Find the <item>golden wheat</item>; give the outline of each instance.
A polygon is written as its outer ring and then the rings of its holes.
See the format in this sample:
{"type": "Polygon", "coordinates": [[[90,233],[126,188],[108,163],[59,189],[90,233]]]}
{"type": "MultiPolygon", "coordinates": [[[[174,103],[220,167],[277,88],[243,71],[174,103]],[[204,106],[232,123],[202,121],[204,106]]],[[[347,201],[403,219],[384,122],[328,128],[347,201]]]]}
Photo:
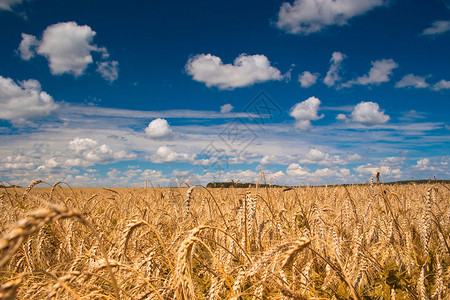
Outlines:
{"type": "Polygon", "coordinates": [[[368,184],[347,186],[279,188],[259,185],[265,176],[262,172],[255,188],[250,189],[193,187],[163,188],[69,188],[61,181],[43,188],[38,185],[47,183],[39,180],[33,182],[26,188],[6,188],[0,191],[0,299],[259,299],[450,299],[450,189],[448,185],[438,183],[399,185],[385,185],[379,173],[368,184]]]}

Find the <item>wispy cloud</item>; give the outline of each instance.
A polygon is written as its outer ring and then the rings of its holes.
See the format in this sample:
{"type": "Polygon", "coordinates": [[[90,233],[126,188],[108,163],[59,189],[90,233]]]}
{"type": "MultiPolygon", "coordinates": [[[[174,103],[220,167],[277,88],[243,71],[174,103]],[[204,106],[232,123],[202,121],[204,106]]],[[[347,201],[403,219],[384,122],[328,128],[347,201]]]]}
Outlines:
{"type": "Polygon", "coordinates": [[[312,33],[318,32],[329,26],[339,26],[346,25],[349,19],[366,13],[376,7],[383,5],[386,2],[382,0],[295,0],[293,4],[284,2],[280,8],[278,15],[277,27],[289,33],[308,35],[312,33]]]}
{"type": "Polygon", "coordinates": [[[3,10],[12,11],[14,6],[18,5],[28,0],[1,0],[0,3],[0,10],[3,10]]]}
{"type": "Polygon", "coordinates": [[[417,76],[412,74],[408,74],[403,77],[400,81],[396,83],[395,87],[398,88],[412,87],[417,88],[427,88],[430,86],[426,81],[427,77],[417,76]]]}
{"type": "Polygon", "coordinates": [[[178,119],[223,119],[242,118],[246,119],[251,118],[269,118],[270,116],[262,114],[258,114],[242,112],[225,112],[193,110],[178,109],[157,111],[151,111],[133,110],[92,106],[67,104],[61,106],[60,115],[65,117],[81,115],[95,117],[93,116],[111,118],[115,117],[137,119],[153,119],[160,118],[171,119],[169,118],[178,119]]]}
{"type": "Polygon", "coordinates": [[[450,31],[450,21],[446,20],[439,20],[433,22],[429,28],[424,29],[421,35],[426,36],[434,36],[446,33],[446,32],[450,31]]]}
{"type": "Polygon", "coordinates": [[[395,70],[399,65],[392,59],[381,59],[383,60],[372,61],[372,66],[368,73],[368,74],[361,76],[354,80],[348,82],[341,85],[341,87],[347,88],[356,85],[379,85],[382,83],[389,82],[393,73],[394,68],[395,70]]]}
{"type": "Polygon", "coordinates": [[[339,52],[334,52],[330,61],[331,64],[326,76],[323,81],[328,87],[335,86],[337,82],[341,80],[339,73],[342,67],[342,63],[343,61],[346,57],[343,53],[339,52]]]}
{"type": "Polygon", "coordinates": [[[433,89],[437,91],[442,90],[450,89],[450,81],[445,80],[441,80],[433,85],[433,89]]]}
{"type": "MultiPolygon", "coordinates": [[[[387,116],[378,105],[362,105],[362,110],[346,106],[326,109],[342,110],[348,114],[349,122],[333,122],[314,127],[314,132],[292,130],[284,123],[266,123],[262,126],[247,118],[242,120],[247,124],[246,129],[255,133],[257,137],[238,158],[220,137],[235,118],[210,118],[211,112],[189,111],[191,116],[209,114],[209,121],[200,123],[190,121],[181,125],[170,125],[169,129],[177,133],[168,145],[166,140],[149,139],[144,130],[148,124],[148,112],[141,112],[144,117],[133,111],[108,109],[98,114],[85,114],[100,108],[86,106],[75,114],[76,107],[67,105],[59,114],[64,123],[57,118],[48,119],[46,124],[33,131],[21,131],[2,137],[0,169],[1,177],[17,180],[17,184],[37,178],[70,180],[78,185],[114,185],[114,178],[128,178],[125,182],[143,182],[139,175],[146,171],[139,166],[145,165],[151,182],[168,185],[174,175],[167,172],[166,164],[189,166],[202,183],[215,179],[248,179],[260,170],[270,170],[279,182],[296,184],[316,178],[322,182],[330,181],[337,182],[366,179],[370,168],[389,166],[392,170],[399,169],[406,175],[409,162],[395,164],[393,159],[376,162],[377,157],[395,157],[397,152],[427,144],[446,145],[450,139],[434,133],[443,129],[444,123],[434,122],[422,122],[423,118],[396,122],[384,122],[387,116]],[[106,177],[95,171],[89,171],[100,166],[112,168],[119,162],[126,162],[137,167],[132,170],[113,171],[106,177]],[[228,167],[223,174],[213,168],[222,153],[227,156],[228,167]],[[199,155],[213,141],[219,150],[208,159],[199,155]],[[107,116],[106,112],[112,112],[115,116],[107,116]],[[159,174],[151,171],[162,170],[159,174]],[[357,166],[364,166],[356,171],[357,166]],[[93,178],[90,183],[86,178],[93,178]]],[[[312,105],[295,109],[298,120],[321,118],[317,101],[310,100],[312,105]]],[[[166,110],[166,114],[186,118],[188,114],[166,110]]],[[[396,176],[394,172],[389,171],[392,177],[396,176]]]]}

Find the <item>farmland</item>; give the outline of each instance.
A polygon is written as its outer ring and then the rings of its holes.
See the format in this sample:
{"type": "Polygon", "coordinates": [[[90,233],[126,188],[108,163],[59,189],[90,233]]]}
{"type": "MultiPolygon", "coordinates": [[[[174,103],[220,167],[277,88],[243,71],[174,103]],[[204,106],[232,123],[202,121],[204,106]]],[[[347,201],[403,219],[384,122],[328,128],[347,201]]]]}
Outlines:
{"type": "Polygon", "coordinates": [[[3,188],[0,192],[0,222],[2,237],[0,241],[0,299],[11,299],[243,299],[448,299],[450,295],[450,185],[443,183],[385,185],[381,183],[327,187],[296,187],[290,188],[259,186],[248,188],[207,188],[202,186],[170,188],[71,188],[62,183],[47,187],[37,180],[27,188],[3,188]]]}

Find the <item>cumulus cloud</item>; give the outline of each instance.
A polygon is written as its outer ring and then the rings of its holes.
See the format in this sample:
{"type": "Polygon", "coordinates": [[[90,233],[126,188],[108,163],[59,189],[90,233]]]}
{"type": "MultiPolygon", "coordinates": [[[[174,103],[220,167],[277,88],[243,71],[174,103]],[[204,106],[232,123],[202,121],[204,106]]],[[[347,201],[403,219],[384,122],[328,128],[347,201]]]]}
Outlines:
{"type": "Polygon", "coordinates": [[[444,80],[442,80],[438,82],[433,85],[433,90],[439,91],[440,90],[446,89],[450,89],[450,81],[444,80]]]}
{"type": "Polygon", "coordinates": [[[264,155],[260,161],[261,166],[262,165],[279,164],[285,164],[287,160],[286,158],[273,155],[264,155]]]}
{"type": "Polygon", "coordinates": [[[139,175],[145,178],[163,178],[162,172],[159,170],[155,170],[147,169],[143,171],[141,171],[143,172],[139,175]]]}
{"type": "Polygon", "coordinates": [[[59,162],[54,158],[50,158],[45,161],[43,165],[40,165],[37,169],[37,171],[51,171],[56,169],[60,169],[61,167],[59,162]]]}
{"type": "Polygon", "coordinates": [[[317,82],[318,76],[321,74],[317,73],[314,73],[314,74],[308,71],[304,71],[303,73],[299,75],[298,80],[303,88],[307,88],[313,85],[317,82]]]}
{"type": "Polygon", "coordinates": [[[17,83],[11,79],[0,76],[0,102],[1,106],[0,115],[0,119],[12,121],[17,121],[43,117],[48,115],[58,109],[58,105],[54,101],[52,97],[44,91],[41,90],[41,85],[37,80],[31,79],[17,83]]]}
{"type": "Polygon", "coordinates": [[[267,57],[263,55],[250,55],[242,54],[236,58],[233,64],[223,64],[222,60],[218,57],[210,54],[199,54],[189,59],[185,67],[186,72],[196,81],[205,83],[207,87],[217,86],[220,89],[234,89],[240,87],[250,86],[254,84],[271,80],[279,80],[284,79],[280,71],[276,68],[271,66],[267,57]]]}
{"type": "Polygon", "coordinates": [[[294,163],[289,165],[285,173],[291,176],[303,177],[309,174],[309,169],[303,167],[296,163],[294,163]]]}
{"type": "Polygon", "coordinates": [[[69,142],[69,149],[81,154],[82,153],[89,150],[93,149],[98,143],[97,141],[89,138],[82,138],[76,137],[75,139],[69,142]]]}
{"type": "Polygon", "coordinates": [[[232,111],[234,107],[230,104],[225,104],[222,106],[220,106],[220,112],[223,113],[228,113],[232,111]]]}
{"type": "Polygon", "coordinates": [[[325,153],[318,149],[314,148],[312,148],[303,158],[299,160],[300,163],[305,164],[331,165],[346,164],[345,160],[336,155],[331,155],[327,153],[325,153]]]}
{"type": "Polygon", "coordinates": [[[342,177],[346,177],[350,175],[350,170],[345,168],[337,169],[323,168],[325,169],[318,169],[310,175],[313,178],[325,178],[342,177]]]}
{"type": "Polygon", "coordinates": [[[422,171],[447,172],[447,177],[449,168],[448,167],[450,162],[450,158],[448,157],[441,157],[441,159],[439,160],[435,158],[431,159],[428,158],[424,158],[417,160],[416,165],[413,166],[414,169],[417,169],[422,171]]]}
{"type": "Polygon", "coordinates": [[[450,21],[442,20],[437,20],[439,21],[434,21],[429,28],[427,28],[423,31],[421,35],[428,36],[433,36],[445,33],[446,32],[450,31],[450,21]]]}
{"type": "Polygon", "coordinates": [[[84,167],[99,163],[102,164],[114,161],[124,160],[128,160],[136,158],[136,154],[132,153],[128,153],[124,151],[114,152],[109,146],[105,144],[99,145],[97,141],[93,139],[87,138],[81,138],[77,137],[69,142],[68,148],[74,153],[73,157],[66,160],[65,165],[69,167],[78,166],[84,166],[84,167]]]}
{"type": "Polygon", "coordinates": [[[2,165],[2,170],[28,170],[34,167],[34,163],[32,158],[28,156],[19,154],[20,155],[11,155],[1,159],[2,165]]]}
{"type": "Polygon", "coordinates": [[[151,161],[155,163],[179,162],[188,162],[193,161],[195,157],[192,155],[185,153],[180,153],[176,152],[169,147],[167,146],[163,146],[158,148],[156,154],[150,158],[151,161]]]}
{"type": "Polygon", "coordinates": [[[348,121],[348,119],[346,115],[341,113],[336,116],[336,120],[348,121]]]}
{"type": "Polygon", "coordinates": [[[354,154],[347,156],[347,160],[350,161],[357,161],[362,159],[361,155],[354,153],[356,154],[354,154]]]}
{"type": "Polygon", "coordinates": [[[305,131],[311,129],[311,121],[321,119],[325,115],[318,115],[319,105],[320,107],[321,101],[315,97],[311,97],[306,100],[297,104],[291,108],[290,112],[290,116],[294,117],[296,121],[295,127],[305,131]]]}
{"type": "Polygon", "coordinates": [[[283,3],[278,14],[278,20],[276,24],[277,27],[289,33],[306,35],[320,31],[326,27],[334,25],[342,26],[347,24],[348,20],[356,16],[362,15],[376,7],[383,5],[385,1],[381,0],[295,0],[293,4],[287,2],[283,3]]]}
{"type": "Polygon", "coordinates": [[[372,66],[368,74],[362,76],[357,78],[356,80],[352,80],[342,85],[342,87],[350,87],[356,84],[361,85],[378,85],[382,83],[390,81],[390,78],[393,73],[393,69],[398,67],[397,63],[391,59],[381,59],[383,60],[372,61],[372,66]]]}
{"type": "Polygon", "coordinates": [[[396,166],[402,165],[404,162],[404,158],[402,157],[389,156],[391,157],[387,157],[381,160],[381,162],[383,165],[396,166]]]}
{"type": "Polygon", "coordinates": [[[339,52],[334,52],[330,61],[331,63],[330,68],[328,71],[326,76],[323,81],[328,87],[335,86],[336,82],[340,81],[341,77],[339,76],[339,72],[341,69],[342,62],[345,58],[346,57],[343,53],[339,52]]]}
{"type": "Polygon", "coordinates": [[[421,170],[431,170],[435,169],[432,167],[430,167],[430,160],[428,158],[425,158],[418,160],[416,165],[414,166],[417,168],[421,170]]]}
{"type": "Polygon", "coordinates": [[[302,180],[328,179],[342,178],[350,176],[350,170],[345,168],[331,168],[316,169],[313,173],[307,168],[303,167],[296,163],[294,163],[289,165],[286,171],[286,174],[292,177],[295,177],[302,180]]]}
{"type": "Polygon", "coordinates": [[[363,101],[357,104],[351,114],[352,121],[360,123],[364,125],[369,126],[386,123],[390,118],[388,115],[385,115],[384,110],[380,110],[379,105],[373,102],[365,102],[363,101]]]}
{"type": "Polygon", "coordinates": [[[173,137],[173,133],[171,128],[167,121],[165,119],[157,118],[149,123],[149,125],[145,128],[145,132],[147,136],[148,137],[156,140],[160,139],[164,140],[165,139],[169,139],[173,137]]]}
{"type": "Polygon", "coordinates": [[[105,61],[101,62],[97,62],[97,72],[106,80],[110,82],[117,80],[118,76],[118,62],[116,61],[105,61]]]}
{"type": "Polygon", "coordinates": [[[382,165],[378,166],[368,163],[370,164],[361,165],[353,169],[362,176],[366,176],[368,177],[376,175],[377,171],[381,172],[382,177],[383,176],[391,176],[395,178],[400,178],[402,174],[402,172],[400,168],[393,168],[389,166],[386,166],[382,165]]]}
{"type": "Polygon", "coordinates": [[[52,74],[72,73],[73,75],[78,76],[82,74],[89,64],[93,62],[91,51],[99,51],[99,48],[91,44],[96,33],[88,25],[80,26],[74,22],[68,22],[64,23],[60,23],[49,26],[43,33],[43,37],[37,50],[38,54],[45,56],[49,62],[49,66],[51,70],[52,74]]]}
{"type": "MultiPolygon", "coordinates": [[[[23,59],[28,60],[33,57],[36,53],[43,56],[48,60],[51,73],[57,75],[66,73],[74,75],[76,77],[82,75],[87,68],[93,61],[92,52],[99,52],[104,60],[109,56],[106,48],[99,47],[92,43],[96,32],[86,25],[81,26],[74,22],[63,22],[48,26],[42,34],[42,39],[38,40],[34,35],[22,34],[22,40],[18,50],[23,59]]],[[[105,61],[99,63],[97,71],[107,80],[114,81],[117,77],[117,61],[105,61]]]]}
{"type": "Polygon", "coordinates": [[[425,88],[429,87],[429,85],[426,81],[426,77],[417,76],[412,74],[408,74],[403,77],[400,81],[396,83],[395,87],[398,88],[410,87],[419,88],[425,88]]]}

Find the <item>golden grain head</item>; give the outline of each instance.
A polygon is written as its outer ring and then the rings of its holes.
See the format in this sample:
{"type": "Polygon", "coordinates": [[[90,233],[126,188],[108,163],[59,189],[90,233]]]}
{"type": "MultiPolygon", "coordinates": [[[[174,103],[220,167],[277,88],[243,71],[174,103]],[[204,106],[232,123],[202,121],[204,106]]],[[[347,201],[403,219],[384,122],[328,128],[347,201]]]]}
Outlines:
{"type": "MultiPolygon", "coordinates": [[[[1,196],[0,275],[0,299],[42,299],[48,297],[63,299],[271,299],[356,299],[390,297],[398,299],[450,299],[450,187],[446,183],[395,185],[382,184],[381,174],[377,172],[368,184],[360,185],[320,187],[286,187],[211,189],[197,187],[173,188],[69,188],[61,182],[45,187],[34,187],[44,181],[36,180],[26,188],[11,192],[7,188],[1,196]]],[[[262,171],[257,182],[265,180],[262,171]]]]}

